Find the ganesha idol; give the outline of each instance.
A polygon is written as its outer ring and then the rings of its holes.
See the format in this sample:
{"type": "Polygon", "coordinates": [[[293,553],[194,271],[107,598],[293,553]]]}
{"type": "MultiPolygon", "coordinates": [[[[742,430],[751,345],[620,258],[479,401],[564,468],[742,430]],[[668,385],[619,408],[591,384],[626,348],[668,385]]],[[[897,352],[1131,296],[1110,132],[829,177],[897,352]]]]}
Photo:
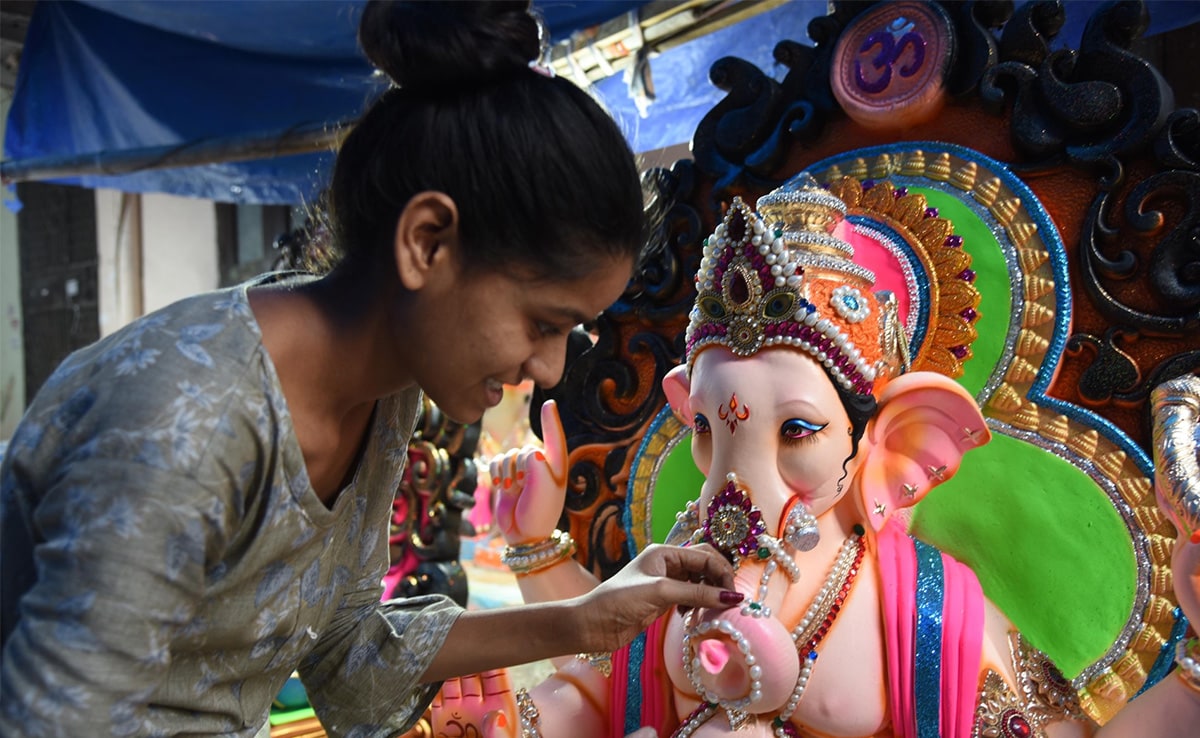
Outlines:
{"type": "MultiPolygon", "coordinates": [[[[969,461],[972,450],[990,442],[990,431],[972,395],[943,373],[910,370],[895,297],[874,291],[874,274],[854,261],[842,201],[804,174],[749,206],[736,198],[704,247],[686,339],[686,360],[662,380],[672,413],[691,429],[691,455],[706,479],[696,499],[679,512],[666,544],[714,546],[733,562],[743,602],[728,609],[669,612],[647,632],[640,649],[560,659],[554,676],[510,700],[511,719],[481,720],[494,735],[619,737],[647,725],[663,736],[944,736],[948,738],[1106,735],[1151,736],[1200,735],[1200,665],[1194,644],[1180,648],[1178,675],[1160,680],[1100,728],[1085,718],[1071,685],[984,594],[973,570],[907,533],[907,510],[969,461]],[[640,707],[629,710],[629,674],[641,675],[640,707]]],[[[565,497],[565,444],[555,407],[543,407],[544,453],[525,448],[493,462],[493,479],[508,480],[497,518],[509,545],[506,555],[527,601],[572,597],[598,584],[572,557],[570,537],[553,530],[565,497]]],[[[1181,537],[1173,562],[1179,604],[1194,623],[1198,617],[1199,544],[1181,537]]]]}

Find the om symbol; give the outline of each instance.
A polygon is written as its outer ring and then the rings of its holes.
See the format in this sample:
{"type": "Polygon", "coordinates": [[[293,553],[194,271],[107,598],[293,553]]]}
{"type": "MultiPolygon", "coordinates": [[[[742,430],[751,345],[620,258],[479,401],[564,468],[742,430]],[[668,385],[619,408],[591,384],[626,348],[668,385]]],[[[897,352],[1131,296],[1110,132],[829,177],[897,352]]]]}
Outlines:
{"type": "Polygon", "coordinates": [[[478,727],[469,721],[464,721],[456,711],[437,734],[437,738],[480,738],[482,734],[478,727]]]}
{"type": "Polygon", "coordinates": [[[870,59],[870,64],[878,76],[873,83],[864,74],[862,59],[856,58],[854,62],[855,81],[859,88],[867,93],[876,94],[882,92],[891,84],[894,67],[909,49],[912,53],[912,60],[895,70],[901,78],[911,77],[919,72],[925,60],[926,41],[920,34],[912,31],[913,24],[902,18],[894,20],[889,29],[875,32],[864,39],[858,50],[860,57],[877,47],[879,52],[870,59]]]}

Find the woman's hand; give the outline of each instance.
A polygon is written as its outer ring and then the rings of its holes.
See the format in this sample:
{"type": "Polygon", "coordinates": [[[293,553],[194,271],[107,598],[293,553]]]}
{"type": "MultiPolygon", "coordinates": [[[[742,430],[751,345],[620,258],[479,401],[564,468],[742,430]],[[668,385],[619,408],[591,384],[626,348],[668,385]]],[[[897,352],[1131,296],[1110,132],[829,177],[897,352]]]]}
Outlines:
{"type": "Polygon", "coordinates": [[[544,540],[550,536],[558,522],[565,501],[567,452],[565,436],[555,402],[551,400],[542,405],[541,414],[544,443],[544,451],[532,446],[510,451],[493,459],[490,465],[492,484],[497,496],[496,522],[509,545],[544,540]]]}
{"type": "Polygon", "coordinates": [[[648,547],[615,575],[587,594],[577,599],[578,631],[586,641],[584,651],[609,652],[624,646],[671,607],[726,609],[740,602],[743,595],[734,591],[734,573],[731,563],[714,548],[706,544],[686,548],[656,544],[648,547]]]}

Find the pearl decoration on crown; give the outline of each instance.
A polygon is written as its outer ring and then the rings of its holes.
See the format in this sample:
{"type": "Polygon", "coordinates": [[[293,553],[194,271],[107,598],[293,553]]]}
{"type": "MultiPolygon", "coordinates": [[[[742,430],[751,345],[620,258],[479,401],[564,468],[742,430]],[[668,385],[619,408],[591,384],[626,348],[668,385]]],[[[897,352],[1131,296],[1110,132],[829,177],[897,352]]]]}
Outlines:
{"type": "Polygon", "coordinates": [[[748,357],[769,346],[783,346],[806,352],[823,365],[835,382],[851,391],[869,395],[877,377],[886,369],[877,325],[856,326],[879,314],[872,291],[874,274],[852,261],[853,247],[833,233],[845,216],[845,204],[804,174],[758,200],[759,214],[736,196],[724,217],[704,244],[696,278],[697,296],[689,317],[686,344],[689,368],[702,349],[720,344],[741,357],[748,357]],[[856,345],[850,333],[867,338],[864,345],[856,345]]]}

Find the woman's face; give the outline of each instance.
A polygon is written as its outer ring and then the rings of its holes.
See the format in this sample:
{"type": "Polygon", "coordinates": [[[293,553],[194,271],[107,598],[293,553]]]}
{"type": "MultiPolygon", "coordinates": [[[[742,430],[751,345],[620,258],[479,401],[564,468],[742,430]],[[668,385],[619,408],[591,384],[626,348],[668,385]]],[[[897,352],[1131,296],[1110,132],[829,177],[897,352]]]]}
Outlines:
{"type": "Polygon", "coordinates": [[[699,505],[705,510],[709,500],[725,486],[727,473],[736,473],[740,485],[747,489],[769,528],[778,520],[791,496],[796,495],[817,516],[829,509],[846,493],[838,489],[840,480],[847,489],[854,467],[847,464],[845,479],[843,465],[851,453],[850,421],[833,384],[820,365],[807,356],[787,348],[767,348],[748,358],[739,358],[723,348],[709,348],[698,355],[692,371],[690,398],[693,431],[692,450],[697,465],[707,478],[699,505]]]}
{"type": "Polygon", "coordinates": [[[587,277],[567,280],[525,280],[502,272],[461,273],[452,288],[423,296],[422,314],[430,317],[422,326],[397,326],[402,339],[421,341],[406,348],[414,365],[413,378],[444,413],[463,424],[479,420],[485,410],[502,402],[504,384],[515,385],[528,378],[544,389],[559,383],[564,369],[568,333],[578,324],[591,321],[621,296],[631,275],[633,263],[629,256],[601,259],[601,266],[587,277]]]}

